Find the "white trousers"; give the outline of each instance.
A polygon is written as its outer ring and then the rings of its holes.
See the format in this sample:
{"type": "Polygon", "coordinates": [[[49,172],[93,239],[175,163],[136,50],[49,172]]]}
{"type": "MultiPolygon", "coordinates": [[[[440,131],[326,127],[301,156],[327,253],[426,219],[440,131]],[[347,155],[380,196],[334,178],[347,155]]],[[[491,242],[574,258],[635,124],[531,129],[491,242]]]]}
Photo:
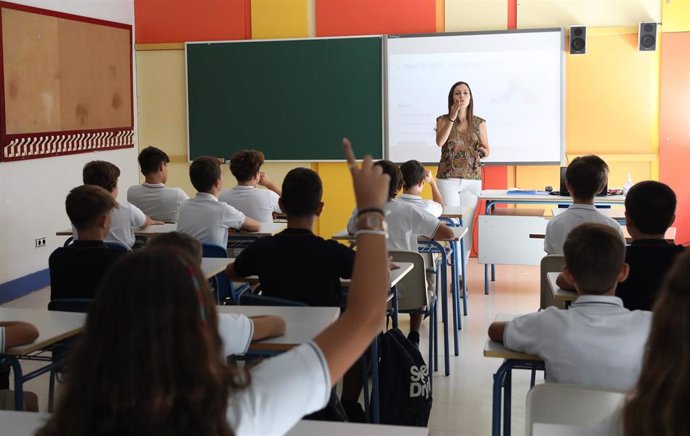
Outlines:
{"type": "Polygon", "coordinates": [[[472,236],[473,232],[472,226],[474,221],[474,217],[482,185],[482,180],[476,180],[453,178],[446,179],[437,179],[437,184],[441,193],[445,206],[458,206],[465,210],[463,217],[463,226],[467,228],[468,232],[464,238],[464,245],[465,251],[464,253],[466,265],[472,246],[473,240],[472,236]]]}

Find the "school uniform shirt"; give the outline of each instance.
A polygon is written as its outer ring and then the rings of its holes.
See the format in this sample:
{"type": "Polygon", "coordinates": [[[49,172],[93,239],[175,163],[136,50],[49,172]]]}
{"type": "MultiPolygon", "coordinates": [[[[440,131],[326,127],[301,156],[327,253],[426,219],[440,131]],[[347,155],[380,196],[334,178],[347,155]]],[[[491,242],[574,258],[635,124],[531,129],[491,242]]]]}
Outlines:
{"type": "Polygon", "coordinates": [[[624,306],[630,310],[652,310],[659,289],[666,274],[675,260],[676,256],[683,252],[684,248],[682,245],[676,245],[663,240],[636,240],[626,247],[626,255],[625,260],[629,267],[629,274],[626,280],[618,284],[615,295],[622,299],[624,306]]]}
{"type": "Polygon", "coordinates": [[[214,244],[226,248],[229,228],[239,229],[244,225],[245,215],[226,203],[221,202],[212,194],[199,192],[195,197],[184,201],[181,206],[178,216],[177,230],[195,237],[201,244],[214,244]]]}
{"type": "MultiPolygon", "coordinates": [[[[418,251],[418,244],[417,240],[418,236],[432,237],[441,223],[438,218],[422,209],[405,201],[401,201],[398,199],[393,199],[386,203],[384,207],[385,218],[388,230],[387,248],[390,250],[411,251],[418,251]]],[[[349,221],[347,226],[349,233],[356,233],[356,226],[358,209],[355,209],[349,221]]]]}
{"type": "Polygon", "coordinates": [[[432,200],[424,199],[420,196],[409,194],[403,194],[397,199],[402,202],[406,202],[414,205],[428,212],[436,217],[440,217],[443,212],[443,206],[440,204],[432,200]]]}
{"type": "Polygon", "coordinates": [[[504,345],[513,350],[538,355],[545,361],[546,382],[580,384],[625,392],[636,384],[640,371],[644,352],[651,325],[652,313],[647,311],[630,311],[624,308],[621,298],[610,296],[582,295],[566,310],[549,307],[542,311],[518,317],[508,323],[504,333],[504,345]]]}
{"type": "Polygon", "coordinates": [[[258,275],[263,295],[298,301],[311,306],[326,306],[345,307],[345,298],[339,278],[351,278],[355,255],[353,250],[333,240],[326,240],[313,234],[311,230],[305,229],[288,228],[278,234],[256,240],[238,255],[233,266],[235,273],[242,276],[258,275]]]}
{"type": "Polygon", "coordinates": [[[241,314],[218,313],[218,329],[223,345],[223,356],[228,356],[236,354],[243,354],[247,352],[252,339],[254,328],[253,321],[246,316],[241,314]]]}
{"type": "Polygon", "coordinates": [[[327,404],[331,394],[331,380],[326,360],[318,346],[314,342],[309,342],[280,355],[263,361],[251,370],[251,382],[245,389],[234,391],[229,398],[226,417],[236,436],[282,435],[292,428],[303,416],[324,408],[327,404]]]}
{"type": "Polygon", "coordinates": [[[189,198],[185,192],[179,188],[166,187],[163,183],[154,184],[144,183],[141,185],[135,185],[130,187],[127,192],[127,200],[132,204],[138,207],[147,215],[154,219],[169,222],[176,222],[181,203],[189,198]]]}
{"type": "Polygon", "coordinates": [[[123,202],[118,202],[118,206],[113,209],[111,215],[112,220],[110,233],[105,237],[105,242],[114,242],[125,246],[131,249],[136,241],[134,230],[139,228],[145,224],[146,220],[146,215],[137,207],[124,200],[123,202]]]}
{"type": "Polygon", "coordinates": [[[59,247],[49,256],[50,284],[51,300],[63,298],[93,298],[98,285],[110,267],[121,255],[125,254],[126,250],[112,249],[107,247],[102,241],[82,240],[75,240],[72,244],[66,247],[59,247]]]}
{"type": "Polygon", "coordinates": [[[556,216],[549,220],[546,228],[544,246],[544,251],[548,254],[563,254],[563,245],[570,231],[574,228],[584,223],[595,223],[607,225],[617,230],[623,238],[622,228],[619,223],[607,216],[599,212],[593,205],[579,204],[572,204],[566,211],[556,216]]]}
{"type": "Polygon", "coordinates": [[[224,190],[219,196],[219,201],[227,203],[251,218],[263,223],[269,223],[273,222],[273,213],[282,213],[278,202],[279,196],[274,192],[268,189],[259,189],[252,186],[246,186],[238,185],[231,189],[224,190]]]}

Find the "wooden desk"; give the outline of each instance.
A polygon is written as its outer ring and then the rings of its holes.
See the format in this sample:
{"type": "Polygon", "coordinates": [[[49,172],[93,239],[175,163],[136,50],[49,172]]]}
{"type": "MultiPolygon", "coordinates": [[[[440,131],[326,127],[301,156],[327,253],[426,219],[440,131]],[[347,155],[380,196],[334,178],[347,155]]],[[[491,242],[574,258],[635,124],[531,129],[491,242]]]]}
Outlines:
{"type": "MultiPolygon", "coordinates": [[[[229,229],[229,239],[239,239],[256,238],[273,235],[282,231],[288,226],[284,223],[260,223],[261,227],[258,232],[239,232],[233,229],[229,229]]],[[[137,236],[149,238],[158,234],[172,232],[177,230],[177,223],[166,223],[159,225],[151,225],[143,229],[135,229],[134,233],[137,236]]],[[[67,229],[56,232],[56,236],[73,236],[72,228],[67,228],[67,229]]]]}
{"type": "MultiPolygon", "coordinates": [[[[675,242],[676,231],[676,227],[669,227],[664,234],[664,238],[667,242],[671,243],[675,242]]],[[[622,225],[621,227],[626,243],[630,244],[632,242],[632,238],[627,230],[626,226],[622,225]]],[[[528,236],[532,239],[545,239],[545,234],[541,233],[533,233],[528,236]]]]}
{"type": "Polygon", "coordinates": [[[271,223],[260,223],[260,230],[256,232],[251,232],[235,231],[234,229],[230,229],[229,234],[229,239],[246,238],[258,238],[267,236],[271,236],[281,232],[287,228],[287,223],[279,223],[273,222],[271,223]]]}
{"type": "Polygon", "coordinates": [[[202,259],[201,268],[206,278],[209,279],[225,270],[228,264],[234,262],[235,258],[214,258],[204,257],[202,259]]]}
{"type": "MultiPolygon", "coordinates": [[[[324,435],[335,436],[429,436],[428,428],[416,427],[334,422],[301,420],[285,434],[288,436],[320,436],[324,435]]],[[[0,410],[0,421],[2,425],[2,435],[15,436],[33,436],[38,429],[43,426],[50,415],[46,413],[35,413],[0,410]]]]}
{"type": "Polygon", "coordinates": [[[61,341],[74,336],[81,332],[86,320],[86,314],[51,311],[44,309],[25,309],[0,307],[0,321],[23,321],[32,323],[38,330],[39,336],[33,343],[10,348],[5,350],[2,354],[6,359],[14,371],[15,407],[20,411],[23,407],[23,384],[55,368],[59,363],[53,362],[51,357],[42,355],[38,352],[61,341]],[[22,368],[19,362],[20,358],[46,362],[46,365],[27,374],[23,374],[22,368]]]}
{"type": "MultiPolygon", "coordinates": [[[[534,384],[534,370],[544,370],[544,364],[542,359],[538,356],[510,350],[500,343],[489,340],[487,340],[483,353],[484,357],[505,359],[504,361],[493,376],[492,423],[492,436],[500,436],[501,432],[501,405],[503,409],[503,425],[504,429],[503,434],[506,436],[510,436],[511,410],[512,374],[512,369],[523,369],[532,370],[532,384],[534,384]]],[[[509,321],[519,314],[497,314],[495,321],[509,321]]]]}
{"type": "Polygon", "coordinates": [[[282,352],[309,341],[331,324],[339,317],[340,309],[336,307],[277,306],[217,306],[219,313],[226,313],[243,314],[247,316],[276,315],[284,318],[286,323],[286,335],[254,342],[250,345],[249,351],[256,351],[282,352]]]}
{"type": "MultiPolygon", "coordinates": [[[[137,236],[148,238],[152,237],[158,234],[172,232],[177,230],[177,224],[173,223],[164,223],[166,224],[155,225],[151,225],[143,229],[135,229],[134,233],[137,236]]],[[[56,236],[73,236],[73,232],[71,228],[70,228],[56,232],[56,236]]]]}
{"type": "Polygon", "coordinates": [[[571,303],[577,299],[578,293],[575,291],[561,289],[556,283],[557,278],[560,273],[558,272],[548,272],[547,275],[547,280],[552,293],[553,298],[557,301],[565,302],[567,308],[571,303]]]}

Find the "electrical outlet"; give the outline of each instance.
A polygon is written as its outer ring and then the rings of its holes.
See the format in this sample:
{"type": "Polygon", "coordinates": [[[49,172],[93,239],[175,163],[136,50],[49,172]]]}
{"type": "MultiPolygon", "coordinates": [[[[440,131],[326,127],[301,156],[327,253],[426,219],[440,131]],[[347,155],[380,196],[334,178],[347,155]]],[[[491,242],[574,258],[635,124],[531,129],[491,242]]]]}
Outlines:
{"type": "Polygon", "coordinates": [[[35,248],[44,247],[46,244],[46,237],[35,238],[35,248]]]}

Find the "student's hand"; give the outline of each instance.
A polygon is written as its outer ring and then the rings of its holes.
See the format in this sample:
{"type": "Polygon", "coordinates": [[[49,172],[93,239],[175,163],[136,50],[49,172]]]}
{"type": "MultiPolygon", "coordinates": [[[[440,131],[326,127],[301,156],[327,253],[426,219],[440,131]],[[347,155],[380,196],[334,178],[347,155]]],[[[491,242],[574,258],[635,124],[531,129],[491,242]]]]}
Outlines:
{"type": "Polygon", "coordinates": [[[157,220],[151,219],[151,224],[154,225],[161,225],[166,224],[166,222],[161,220],[157,220]]]}
{"type": "Polygon", "coordinates": [[[262,171],[262,172],[259,173],[259,178],[258,185],[266,187],[267,185],[272,183],[272,181],[266,173],[262,171]]]}
{"type": "Polygon", "coordinates": [[[434,184],[435,183],[435,179],[432,174],[430,170],[426,170],[425,173],[424,181],[430,184],[434,184]]]}
{"type": "Polygon", "coordinates": [[[383,173],[380,166],[374,166],[372,157],[368,155],[364,157],[360,168],[355,159],[351,144],[348,138],[343,138],[343,143],[345,154],[352,176],[356,200],[356,205],[359,210],[371,208],[375,208],[382,209],[387,201],[390,179],[388,175],[383,173]]]}

